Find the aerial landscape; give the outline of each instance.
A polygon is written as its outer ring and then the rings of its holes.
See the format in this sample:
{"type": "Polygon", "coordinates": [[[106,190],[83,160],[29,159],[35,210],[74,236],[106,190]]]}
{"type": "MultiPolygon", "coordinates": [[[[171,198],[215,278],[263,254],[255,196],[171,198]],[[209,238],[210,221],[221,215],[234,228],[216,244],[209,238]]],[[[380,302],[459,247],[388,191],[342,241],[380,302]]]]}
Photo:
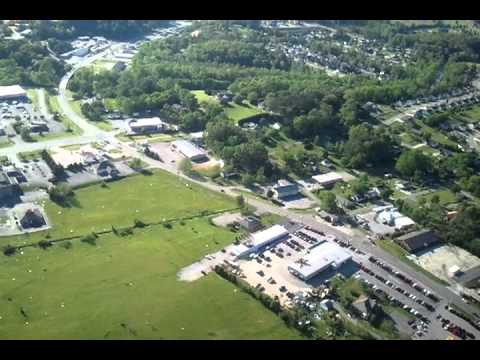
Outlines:
{"type": "Polygon", "coordinates": [[[477,340],[480,335],[480,20],[2,20],[0,27],[0,340],[477,340]]]}

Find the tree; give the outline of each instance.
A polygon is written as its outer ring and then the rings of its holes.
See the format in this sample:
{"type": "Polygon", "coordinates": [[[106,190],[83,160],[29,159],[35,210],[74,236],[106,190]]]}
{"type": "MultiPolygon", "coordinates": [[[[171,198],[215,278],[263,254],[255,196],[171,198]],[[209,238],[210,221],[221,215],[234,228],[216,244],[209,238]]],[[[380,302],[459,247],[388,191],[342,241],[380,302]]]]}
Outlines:
{"type": "Polygon", "coordinates": [[[238,206],[242,208],[245,206],[245,198],[241,195],[240,195],[236,197],[236,201],[238,206]]]}
{"type": "Polygon", "coordinates": [[[22,127],[21,130],[21,137],[23,141],[28,142],[32,142],[33,140],[33,139],[30,133],[30,129],[26,128],[27,127],[22,127]]]}
{"type": "Polygon", "coordinates": [[[321,200],[322,208],[326,211],[331,213],[335,213],[338,212],[338,207],[336,197],[332,192],[325,192],[321,194],[321,200]]]}
{"type": "Polygon", "coordinates": [[[431,165],[430,159],[420,151],[416,150],[405,150],[400,156],[396,163],[395,168],[402,176],[410,177],[411,178],[415,176],[420,178],[424,176],[431,165]]]}
{"type": "Polygon", "coordinates": [[[138,170],[142,170],[145,166],[145,165],[142,160],[138,158],[133,158],[128,164],[131,168],[138,171],[138,170]]]}
{"type": "Polygon", "coordinates": [[[233,97],[233,101],[235,104],[242,105],[242,104],[244,100],[243,96],[237,95],[233,97]]]}
{"type": "Polygon", "coordinates": [[[65,205],[69,198],[71,198],[74,194],[72,188],[66,183],[60,183],[59,185],[53,186],[49,189],[49,195],[51,200],[61,205],[65,205]]]}

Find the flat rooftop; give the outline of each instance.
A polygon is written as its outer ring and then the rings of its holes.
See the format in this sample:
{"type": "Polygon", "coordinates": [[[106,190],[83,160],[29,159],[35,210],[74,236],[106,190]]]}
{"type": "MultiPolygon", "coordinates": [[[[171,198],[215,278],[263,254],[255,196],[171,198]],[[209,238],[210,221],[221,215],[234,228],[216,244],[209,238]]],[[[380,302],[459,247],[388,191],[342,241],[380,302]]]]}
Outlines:
{"type": "Polygon", "coordinates": [[[131,120],[129,123],[130,126],[138,127],[149,126],[160,126],[164,124],[164,122],[158,117],[153,117],[151,118],[143,118],[131,120]]]}
{"type": "Polygon", "coordinates": [[[275,225],[267,229],[256,233],[251,235],[251,241],[254,246],[259,247],[271,241],[273,241],[281,237],[285,236],[289,233],[286,228],[280,225],[275,225]]]}
{"type": "Polygon", "coordinates": [[[312,176],[313,179],[317,182],[321,184],[328,183],[337,182],[343,180],[343,178],[339,173],[335,172],[328,172],[328,173],[312,176]]]}
{"type": "Polygon", "coordinates": [[[186,140],[177,140],[172,142],[172,145],[178,149],[182,154],[189,158],[191,158],[199,156],[204,156],[206,155],[205,151],[200,148],[191,142],[186,140]]]}
{"type": "Polygon", "coordinates": [[[300,274],[303,278],[307,279],[309,278],[318,272],[323,270],[330,266],[338,267],[348,260],[351,259],[352,255],[339,246],[331,242],[325,241],[311,250],[310,253],[302,257],[300,261],[291,263],[288,267],[300,274]]]}
{"type": "Polygon", "coordinates": [[[10,86],[0,86],[0,98],[3,97],[17,97],[26,96],[27,94],[26,92],[21,86],[17,85],[14,85],[10,86]]]}

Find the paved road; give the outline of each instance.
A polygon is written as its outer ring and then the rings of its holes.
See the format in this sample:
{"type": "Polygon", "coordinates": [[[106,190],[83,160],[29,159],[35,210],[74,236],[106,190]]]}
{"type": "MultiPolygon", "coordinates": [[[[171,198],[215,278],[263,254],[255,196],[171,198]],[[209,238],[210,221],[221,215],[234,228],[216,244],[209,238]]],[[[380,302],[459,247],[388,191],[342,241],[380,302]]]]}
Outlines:
{"type": "MultiPolygon", "coordinates": [[[[79,136],[34,143],[20,143],[11,147],[0,149],[0,155],[5,155],[15,158],[18,152],[38,150],[52,147],[86,143],[96,141],[108,141],[122,147],[127,153],[140,158],[151,166],[165,170],[187,180],[198,184],[216,192],[223,192],[229,195],[236,196],[235,188],[223,187],[215,184],[193,180],[180,173],[173,165],[154,160],[141,153],[133,146],[121,142],[115,138],[113,133],[106,132],[92,125],[85,119],[77,114],[70,106],[66,92],[67,83],[76,71],[103,56],[107,50],[88,58],[76,66],[62,78],[59,87],[59,104],[63,112],[77,125],[84,131],[83,135],[79,136]]],[[[301,215],[259,200],[249,199],[249,203],[261,211],[275,213],[305,224],[323,232],[330,233],[343,240],[350,240],[353,245],[364,252],[369,253],[381,259],[432,290],[445,300],[455,304],[463,310],[470,313],[478,311],[473,307],[464,303],[461,298],[450,289],[435,282],[423,274],[418,272],[390,254],[368,242],[363,235],[348,236],[335,227],[318,222],[313,215],[301,215]]]]}

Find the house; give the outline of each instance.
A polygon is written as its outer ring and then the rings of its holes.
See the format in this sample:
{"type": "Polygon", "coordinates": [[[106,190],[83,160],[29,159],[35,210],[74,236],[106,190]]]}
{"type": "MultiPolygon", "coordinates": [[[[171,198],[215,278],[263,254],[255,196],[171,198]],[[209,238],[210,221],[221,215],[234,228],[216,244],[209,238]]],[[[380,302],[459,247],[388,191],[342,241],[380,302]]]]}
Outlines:
{"type": "Polygon", "coordinates": [[[287,180],[278,180],[277,184],[275,184],[272,188],[275,198],[279,199],[283,199],[289,197],[294,196],[299,194],[299,190],[298,185],[294,184],[287,180]]]}
{"type": "Polygon", "coordinates": [[[366,319],[377,310],[377,303],[375,299],[362,295],[364,296],[361,296],[351,304],[353,311],[357,313],[362,319],[366,319]]]}
{"type": "Polygon", "coordinates": [[[261,221],[256,217],[252,216],[242,218],[239,222],[239,225],[245,229],[250,232],[254,232],[260,230],[262,227],[261,221]]]}
{"type": "Polygon", "coordinates": [[[22,218],[21,217],[20,223],[23,229],[38,228],[46,225],[46,222],[42,214],[39,209],[29,209],[29,211],[28,209],[22,218]]]}
{"type": "Polygon", "coordinates": [[[416,231],[399,237],[395,239],[396,244],[397,243],[406,250],[411,253],[414,253],[427,248],[435,244],[439,244],[440,240],[437,235],[430,230],[425,229],[425,230],[416,231]]]}

